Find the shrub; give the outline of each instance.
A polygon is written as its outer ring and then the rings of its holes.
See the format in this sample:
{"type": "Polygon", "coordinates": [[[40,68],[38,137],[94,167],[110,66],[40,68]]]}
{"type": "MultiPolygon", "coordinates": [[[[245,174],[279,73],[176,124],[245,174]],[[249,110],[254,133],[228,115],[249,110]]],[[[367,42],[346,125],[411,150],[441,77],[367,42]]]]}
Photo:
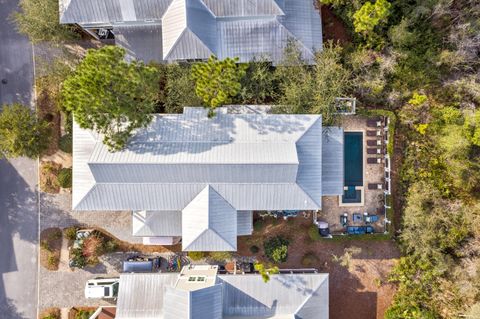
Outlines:
{"type": "Polygon", "coordinates": [[[301,262],[303,267],[311,267],[317,264],[319,260],[317,256],[312,252],[308,252],[302,257],[302,261],[301,262]]]}
{"type": "Polygon", "coordinates": [[[257,232],[262,230],[264,226],[264,221],[260,219],[256,221],[255,222],[253,226],[255,232],[256,231],[257,232]]]}
{"type": "Polygon", "coordinates": [[[319,233],[319,229],[318,229],[317,225],[313,224],[309,227],[308,232],[308,234],[309,238],[313,241],[317,241],[321,239],[321,237],[319,233]]]}
{"type": "Polygon", "coordinates": [[[220,262],[224,262],[232,258],[232,253],[230,252],[210,252],[209,255],[210,258],[215,261],[220,262]]]}
{"type": "Polygon", "coordinates": [[[47,262],[48,262],[48,265],[52,267],[57,265],[59,260],[58,261],[58,257],[54,254],[52,253],[50,254],[49,254],[47,262]]]}
{"type": "Polygon", "coordinates": [[[43,240],[40,242],[40,246],[42,250],[43,249],[47,251],[51,251],[51,248],[48,242],[49,241],[43,240]]]}
{"type": "Polygon", "coordinates": [[[96,257],[100,255],[104,252],[103,247],[103,242],[101,237],[96,235],[91,235],[85,239],[83,243],[82,254],[88,259],[96,257]]]}
{"type": "Polygon", "coordinates": [[[289,241],[281,236],[271,238],[264,243],[264,248],[266,256],[272,261],[278,263],[287,261],[288,255],[288,249],[289,241]]]}
{"type": "Polygon", "coordinates": [[[73,249],[71,252],[72,255],[71,262],[75,267],[82,268],[87,264],[85,257],[82,252],[82,249],[78,248],[77,249],[73,249]]]}
{"type": "Polygon", "coordinates": [[[48,235],[48,240],[51,241],[59,239],[62,237],[62,233],[60,229],[55,229],[53,232],[48,235]]]}
{"type": "Polygon", "coordinates": [[[259,252],[259,247],[255,245],[251,245],[249,249],[252,254],[255,254],[259,252]]]}
{"type": "Polygon", "coordinates": [[[104,251],[108,253],[109,253],[117,251],[119,246],[117,242],[113,240],[109,240],[104,243],[104,251]]]}
{"type": "Polygon", "coordinates": [[[194,261],[197,261],[203,259],[205,257],[205,253],[203,252],[199,252],[191,251],[193,252],[188,252],[188,257],[194,261]]]}
{"type": "Polygon", "coordinates": [[[90,317],[94,312],[95,311],[79,310],[75,315],[75,319],[89,319],[90,317]]]}
{"type": "Polygon", "coordinates": [[[74,240],[76,239],[76,235],[78,228],[74,226],[70,226],[72,227],[65,228],[64,231],[64,236],[65,238],[70,240],[74,240]]]}
{"type": "Polygon", "coordinates": [[[71,154],[72,152],[72,135],[70,134],[65,134],[60,138],[59,145],[60,150],[64,151],[63,152],[71,154]]]}
{"type": "Polygon", "coordinates": [[[70,168],[62,168],[59,172],[57,177],[58,183],[62,188],[71,188],[72,186],[72,169],[70,168]]]}

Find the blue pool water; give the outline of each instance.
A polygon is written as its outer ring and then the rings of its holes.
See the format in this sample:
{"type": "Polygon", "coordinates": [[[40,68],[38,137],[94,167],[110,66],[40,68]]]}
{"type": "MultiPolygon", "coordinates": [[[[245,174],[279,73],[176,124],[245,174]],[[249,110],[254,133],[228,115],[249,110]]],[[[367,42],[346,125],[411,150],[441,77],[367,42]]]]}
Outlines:
{"type": "Polygon", "coordinates": [[[355,186],[363,186],[363,136],[361,132],[344,132],[344,184],[347,188],[344,192],[342,199],[342,203],[361,203],[361,191],[355,189],[355,186]]]}
{"type": "Polygon", "coordinates": [[[344,132],[344,184],[346,186],[363,186],[363,136],[361,132],[344,132]]]}

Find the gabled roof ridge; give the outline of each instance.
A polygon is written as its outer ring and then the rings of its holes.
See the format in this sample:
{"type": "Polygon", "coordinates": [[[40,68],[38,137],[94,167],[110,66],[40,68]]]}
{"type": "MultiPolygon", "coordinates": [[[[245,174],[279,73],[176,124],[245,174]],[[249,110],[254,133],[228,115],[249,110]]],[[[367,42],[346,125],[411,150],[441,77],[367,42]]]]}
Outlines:
{"type": "MultiPolygon", "coordinates": [[[[301,140],[312,128],[319,120],[322,121],[323,119],[323,117],[319,114],[318,113],[318,118],[310,124],[308,128],[303,132],[295,142],[295,144],[296,144],[301,141],[301,140]]],[[[323,121],[322,123],[321,122],[323,128],[323,121]]],[[[315,115],[317,115],[316,113],[315,115]]]]}
{"type": "Polygon", "coordinates": [[[202,48],[210,52],[210,55],[214,54],[213,53],[211,49],[198,37],[196,33],[192,31],[188,25],[187,26],[182,32],[170,49],[168,53],[164,56],[164,60],[168,60],[173,51],[178,45],[181,39],[187,35],[187,34],[191,34],[195,40],[199,42],[198,44],[199,44],[204,47],[202,48]]]}

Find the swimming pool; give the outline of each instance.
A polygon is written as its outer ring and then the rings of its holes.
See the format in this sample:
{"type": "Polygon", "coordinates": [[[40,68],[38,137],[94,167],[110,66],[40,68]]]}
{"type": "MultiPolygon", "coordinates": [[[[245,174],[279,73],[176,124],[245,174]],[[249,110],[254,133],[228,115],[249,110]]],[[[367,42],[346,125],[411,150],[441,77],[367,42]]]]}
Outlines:
{"type": "Polygon", "coordinates": [[[344,193],[342,196],[342,203],[348,204],[361,203],[362,201],[362,193],[361,189],[357,189],[355,188],[363,186],[363,136],[362,132],[344,132],[344,184],[345,188],[344,193]]]}
{"type": "Polygon", "coordinates": [[[345,132],[344,135],[344,185],[348,187],[349,186],[363,186],[363,136],[362,132],[345,132]]]}

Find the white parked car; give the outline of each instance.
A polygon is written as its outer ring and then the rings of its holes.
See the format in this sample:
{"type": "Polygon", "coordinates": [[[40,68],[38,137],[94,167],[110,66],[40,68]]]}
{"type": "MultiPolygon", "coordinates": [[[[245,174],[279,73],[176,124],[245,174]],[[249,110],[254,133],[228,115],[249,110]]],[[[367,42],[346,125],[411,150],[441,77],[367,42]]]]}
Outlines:
{"type": "Polygon", "coordinates": [[[119,278],[94,278],[86,282],[85,289],[85,298],[104,298],[108,299],[112,298],[116,298],[118,294],[119,282],[119,278]]]}

